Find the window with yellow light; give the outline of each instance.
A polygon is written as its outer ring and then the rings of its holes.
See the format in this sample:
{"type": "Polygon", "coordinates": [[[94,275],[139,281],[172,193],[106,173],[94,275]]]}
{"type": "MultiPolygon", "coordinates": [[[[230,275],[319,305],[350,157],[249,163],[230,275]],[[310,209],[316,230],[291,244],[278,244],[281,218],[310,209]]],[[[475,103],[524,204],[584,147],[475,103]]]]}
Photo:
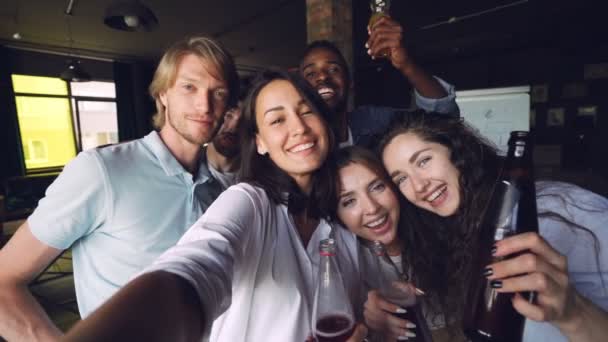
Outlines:
{"type": "MultiPolygon", "coordinates": [[[[91,93],[86,95],[88,100],[84,101],[72,95],[69,90],[70,84],[58,78],[26,75],[12,74],[12,80],[17,110],[18,123],[24,162],[27,173],[47,169],[60,168],[76,156],[80,146],[86,148],[92,148],[105,143],[117,143],[117,133],[115,95],[113,82],[93,82],[85,88],[91,93]],[[79,143],[83,136],[87,137],[91,135],[87,130],[92,130],[85,125],[83,135],[73,113],[78,112],[84,117],[79,119],[85,123],[95,113],[99,118],[94,127],[103,127],[104,132],[93,132],[96,136],[105,137],[92,141],[88,137],[84,142],[79,143]],[[105,111],[91,113],[82,110],[82,105],[91,102],[91,97],[95,97],[97,88],[103,96],[111,98],[105,98],[105,111]],[[81,102],[79,111],[73,107],[81,102]],[[101,126],[105,119],[108,123],[101,126]]],[[[81,92],[80,88],[76,88],[76,93],[81,92]]]]}

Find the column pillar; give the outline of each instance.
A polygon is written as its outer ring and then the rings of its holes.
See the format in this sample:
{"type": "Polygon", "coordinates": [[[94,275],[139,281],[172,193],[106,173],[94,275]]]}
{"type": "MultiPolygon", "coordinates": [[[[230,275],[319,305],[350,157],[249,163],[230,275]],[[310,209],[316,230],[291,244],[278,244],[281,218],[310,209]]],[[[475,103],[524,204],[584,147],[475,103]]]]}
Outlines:
{"type": "Polygon", "coordinates": [[[352,0],[306,0],[307,20],[307,43],[317,40],[327,40],[335,43],[343,54],[352,72],[354,70],[353,65],[353,36],[352,13],[352,0]]]}

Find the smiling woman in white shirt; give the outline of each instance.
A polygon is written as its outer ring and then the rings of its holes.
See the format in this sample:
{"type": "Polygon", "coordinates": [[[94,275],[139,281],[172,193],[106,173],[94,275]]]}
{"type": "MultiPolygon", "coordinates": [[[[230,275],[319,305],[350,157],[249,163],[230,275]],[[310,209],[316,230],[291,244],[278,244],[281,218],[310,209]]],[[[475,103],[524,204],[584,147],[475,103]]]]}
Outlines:
{"type": "MultiPolygon", "coordinates": [[[[319,96],[299,77],[285,73],[268,71],[258,77],[246,102],[243,118],[243,159],[241,169],[242,182],[226,190],[173,248],[164,254],[140,276],[135,279],[89,317],[80,323],[66,336],[67,340],[82,341],[132,340],[161,341],[197,340],[209,334],[210,341],[304,341],[310,334],[319,241],[328,237],[333,226],[325,219],[335,198],[333,164],[328,157],[334,150],[334,136],[327,123],[331,114],[319,96]]],[[[346,229],[336,228],[333,234],[337,241],[339,262],[349,293],[355,301],[358,296],[358,274],[356,240],[346,229]]],[[[360,324],[349,341],[360,341],[367,332],[360,324]]]]}

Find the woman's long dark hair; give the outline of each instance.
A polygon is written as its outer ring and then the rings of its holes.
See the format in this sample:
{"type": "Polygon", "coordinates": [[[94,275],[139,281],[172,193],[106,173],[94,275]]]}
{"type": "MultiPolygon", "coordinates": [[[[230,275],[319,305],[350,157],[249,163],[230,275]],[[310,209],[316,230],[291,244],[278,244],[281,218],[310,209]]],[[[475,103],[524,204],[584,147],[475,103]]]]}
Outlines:
{"type": "Polygon", "coordinates": [[[412,281],[431,295],[429,303],[434,311],[439,310],[445,313],[448,320],[458,319],[462,304],[475,246],[477,231],[478,213],[483,211],[499,173],[502,161],[492,144],[481,138],[469,127],[458,118],[449,118],[442,115],[416,112],[408,115],[404,121],[398,123],[382,140],[379,147],[381,152],[396,136],[406,133],[412,133],[427,141],[437,143],[447,147],[450,152],[450,160],[459,172],[459,179],[461,204],[468,203],[457,210],[459,214],[454,218],[447,219],[418,208],[406,200],[402,201],[401,220],[405,228],[398,231],[405,246],[404,261],[412,268],[412,281]]]}
{"type": "Polygon", "coordinates": [[[260,73],[253,82],[249,94],[245,100],[241,123],[239,127],[241,136],[241,162],[238,180],[251,183],[264,189],[272,202],[279,204],[286,204],[292,214],[306,213],[309,218],[328,218],[335,196],[335,190],[333,156],[335,149],[335,141],[332,122],[333,116],[331,111],[315,90],[303,79],[299,75],[277,70],[267,70],[260,73]],[[300,190],[294,179],[281,169],[266,155],[257,154],[256,137],[258,130],[256,119],[256,102],[261,90],[274,80],[284,80],[290,82],[315,113],[321,116],[327,130],[329,150],[326,160],[319,169],[312,174],[312,191],[308,196],[300,190]]]}
{"type": "MultiPolygon", "coordinates": [[[[401,219],[407,229],[401,229],[403,243],[407,246],[403,259],[412,267],[414,282],[433,296],[435,302],[446,315],[447,321],[460,320],[464,308],[473,258],[477,255],[479,240],[481,213],[484,212],[503,164],[503,158],[498,155],[495,147],[461,119],[447,117],[436,114],[414,113],[398,124],[384,137],[379,147],[381,153],[396,136],[407,133],[414,134],[425,141],[441,144],[449,149],[451,162],[459,172],[460,194],[460,206],[454,216],[443,218],[433,213],[419,208],[407,201],[402,204],[401,219]]],[[[575,223],[555,212],[539,212],[539,217],[545,217],[568,224],[569,227],[581,229],[591,234],[595,241],[596,252],[600,251],[597,238],[590,230],[575,223]]],[[[567,204],[589,211],[594,209],[577,205],[574,201],[558,194],[549,194],[559,198],[565,208],[567,204]]]]}

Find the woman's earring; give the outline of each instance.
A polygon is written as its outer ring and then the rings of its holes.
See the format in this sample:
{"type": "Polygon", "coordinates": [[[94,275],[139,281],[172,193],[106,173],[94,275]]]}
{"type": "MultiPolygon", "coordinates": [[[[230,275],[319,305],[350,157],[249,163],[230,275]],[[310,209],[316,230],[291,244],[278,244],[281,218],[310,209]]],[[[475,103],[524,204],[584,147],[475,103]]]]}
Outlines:
{"type": "Polygon", "coordinates": [[[257,153],[261,155],[266,155],[268,152],[266,150],[259,147],[257,149],[257,153]]]}
{"type": "Polygon", "coordinates": [[[257,153],[261,155],[264,155],[268,153],[268,151],[265,145],[261,139],[256,134],[256,145],[257,153]]]}

